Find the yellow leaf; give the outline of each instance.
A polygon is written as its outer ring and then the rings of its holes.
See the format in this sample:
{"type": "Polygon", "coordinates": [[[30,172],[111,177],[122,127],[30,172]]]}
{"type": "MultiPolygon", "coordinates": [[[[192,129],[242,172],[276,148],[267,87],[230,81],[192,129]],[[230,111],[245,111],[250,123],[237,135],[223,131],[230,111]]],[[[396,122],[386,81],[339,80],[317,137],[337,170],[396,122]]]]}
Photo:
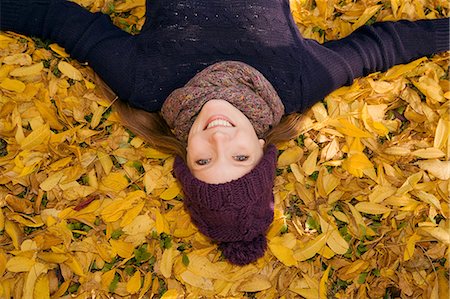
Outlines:
{"type": "Polygon", "coordinates": [[[306,175],[310,175],[316,170],[317,164],[317,159],[319,151],[319,149],[314,149],[308,156],[306,160],[304,162],[302,166],[303,169],[306,175]]]}
{"type": "Polygon", "coordinates": [[[105,110],[105,108],[101,106],[98,106],[95,110],[92,117],[90,125],[90,127],[94,129],[95,128],[98,126],[101,120],[103,114],[105,110]]]}
{"type": "Polygon", "coordinates": [[[166,189],[162,194],[161,192],[160,198],[164,200],[169,200],[174,198],[180,193],[181,189],[179,185],[175,180],[173,183],[169,185],[168,189],[166,189]]]}
{"type": "Polygon", "coordinates": [[[317,190],[319,195],[324,198],[328,196],[340,183],[340,178],[331,173],[332,174],[328,173],[328,171],[325,167],[321,167],[318,178],[317,179],[317,190]]]}
{"type": "Polygon", "coordinates": [[[389,154],[387,155],[402,156],[406,156],[410,155],[411,151],[409,149],[401,147],[402,146],[395,146],[388,148],[384,149],[384,153],[389,154]]]}
{"type": "Polygon", "coordinates": [[[20,248],[20,244],[19,244],[22,238],[22,232],[21,230],[16,223],[13,222],[6,219],[5,224],[5,231],[9,236],[10,237],[15,248],[18,249],[20,248]]]}
{"type": "Polygon", "coordinates": [[[10,72],[11,77],[12,76],[19,77],[24,76],[37,75],[42,71],[43,67],[44,67],[42,62],[40,62],[30,66],[26,66],[18,68],[10,72]]]}
{"type": "Polygon", "coordinates": [[[7,217],[11,220],[17,221],[16,222],[23,225],[27,227],[33,227],[35,228],[43,226],[44,224],[39,216],[34,216],[34,217],[26,215],[22,215],[17,213],[10,213],[7,217]]]}
{"type": "Polygon", "coordinates": [[[449,298],[449,284],[447,276],[448,271],[445,270],[445,269],[441,269],[443,270],[438,271],[438,286],[439,298],[449,298]]]}
{"type": "Polygon", "coordinates": [[[7,260],[7,257],[5,253],[4,252],[0,250],[0,276],[1,278],[4,274],[6,269],[7,260]]]}
{"type": "Polygon", "coordinates": [[[214,286],[212,280],[203,276],[195,274],[188,270],[183,272],[180,274],[181,280],[190,285],[201,289],[210,291],[214,290],[214,286]]]}
{"type": "Polygon", "coordinates": [[[445,153],[440,150],[441,149],[431,147],[430,148],[415,150],[417,151],[412,152],[412,155],[414,155],[420,158],[429,159],[437,158],[441,158],[445,156],[445,153]]]}
{"type": "Polygon", "coordinates": [[[11,272],[27,272],[37,263],[32,259],[27,257],[21,256],[15,256],[8,260],[6,264],[6,269],[11,272]]]}
{"type": "Polygon", "coordinates": [[[145,151],[145,157],[155,159],[165,159],[169,157],[170,157],[170,155],[159,151],[153,148],[147,148],[145,151]]]}
{"type": "Polygon", "coordinates": [[[8,65],[14,64],[25,65],[29,65],[32,63],[32,59],[30,55],[25,53],[19,53],[21,54],[16,54],[8,56],[3,59],[3,63],[4,63],[8,65]]]}
{"type": "Polygon", "coordinates": [[[63,172],[57,172],[52,174],[42,182],[39,186],[42,190],[47,191],[49,191],[56,187],[60,182],[63,178],[63,172]]]}
{"type": "Polygon", "coordinates": [[[62,57],[65,58],[69,57],[69,56],[65,51],[65,49],[56,44],[55,45],[54,43],[49,45],[50,49],[62,57]]]}
{"type": "Polygon", "coordinates": [[[450,179],[450,161],[442,161],[435,159],[432,160],[420,161],[417,162],[417,163],[421,169],[425,170],[426,171],[432,175],[437,178],[445,181],[450,179]]]}
{"type": "Polygon", "coordinates": [[[289,267],[291,266],[295,266],[297,265],[297,261],[294,257],[294,253],[292,249],[286,247],[281,244],[278,244],[273,242],[269,242],[268,246],[271,251],[275,257],[285,265],[289,267]]]}
{"type": "Polygon", "coordinates": [[[83,77],[80,71],[70,64],[64,61],[60,61],[58,64],[58,68],[61,72],[63,74],[69,78],[75,80],[79,81],[83,80],[83,77]]]}
{"type": "Polygon", "coordinates": [[[50,128],[48,124],[44,124],[34,130],[20,142],[21,148],[23,150],[30,150],[34,149],[38,146],[46,143],[49,141],[51,133],[50,128]]]}
{"type": "Polygon", "coordinates": [[[129,11],[137,7],[146,5],[145,4],[145,0],[127,0],[123,2],[116,5],[115,7],[115,11],[120,12],[124,12],[129,11]]]}
{"type": "Polygon", "coordinates": [[[120,225],[122,227],[129,225],[139,214],[142,210],[145,204],[144,200],[127,211],[121,220],[120,225]]]}
{"type": "Polygon", "coordinates": [[[146,294],[150,288],[152,284],[152,276],[153,274],[149,271],[145,274],[144,278],[144,282],[143,285],[139,294],[139,298],[143,298],[144,294],[146,294]]]}
{"type": "Polygon", "coordinates": [[[367,202],[360,202],[355,205],[356,210],[358,210],[360,212],[368,214],[383,214],[391,211],[391,209],[383,205],[375,203],[367,202]]]}
{"type": "Polygon", "coordinates": [[[85,276],[82,266],[79,261],[79,260],[71,256],[68,256],[68,260],[67,260],[64,262],[73,272],[79,276],[85,276]]]}
{"type": "Polygon", "coordinates": [[[112,239],[109,241],[115,253],[119,255],[121,257],[127,259],[132,257],[134,249],[134,247],[132,243],[127,242],[120,240],[116,240],[112,239]]]}
{"type": "Polygon", "coordinates": [[[332,214],[336,219],[340,221],[345,223],[349,223],[349,219],[348,219],[347,215],[342,212],[338,211],[333,211],[332,214]]]}
{"type": "Polygon", "coordinates": [[[175,250],[173,246],[163,251],[161,259],[160,270],[162,275],[166,278],[170,278],[172,273],[172,268],[174,261],[175,257],[180,253],[176,250],[175,250]]]}
{"type": "Polygon", "coordinates": [[[427,98],[428,99],[434,103],[445,102],[445,100],[442,89],[437,81],[431,78],[426,76],[421,76],[418,81],[412,81],[412,82],[416,88],[417,87],[427,98]]]}
{"type": "Polygon", "coordinates": [[[437,125],[434,138],[434,142],[433,147],[439,149],[443,149],[446,144],[450,134],[450,121],[440,118],[437,125]]]}
{"type": "Polygon", "coordinates": [[[403,261],[407,261],[411,259],[413,255],[415,247],[416,242],[420,240],[421,238],[421,236],[420,236],[415,233],[412,235],[407,239],[406,246],[404,253],[403,261]]]}
{"type": "Polygon", "coordinates": [[[354,233],[361,233],[361,227],[367,228],[362,217],[358,210],[352,205],[349,203],[347,203],[348,206],[351,212],[356,223],[356,227],[358,231],[354,233]]]}
{"type": "Polygon", "coordinates": [[[98,158],[103,169],[107,175],[109,175],[113,166],[113,163],[109,155],[105,153],[102,151],[98,151],[97,154],[98,158]]]}
{"type": "Polygon", "coordinates": [[[357,152],[354,153],[350,154],[349,154],[348,158],[343,161],[342,167],[350,173],[356,177],[362,177],[364,173],[362,172],[365,170],[374,168],[372,163],[367,157],[365,154],[357,152]]]}
{"type": "Polygon", "coordinates": [[[70,285],[71,281],[72,280],[66,280],[61,284],[56,292],[52,294],[52,298],[59,298],[63,296],[67,290],[70,285]]]}
{"type": "Polygon", "coordinates": [[[357,260],[339,270],[342,274],[339,277],[344,280],[354,279],[356,277],[362,272],[363,272],[368,268],[369,264],[370,263],[366,261],[361,259],[357,259],[357,260]]]}
{"type": "Polygon", "coordinates": [[[299,288],[291,289],[290,287],[290,290],[294,292],[307,299],[318,299],[319,290],[316,288],[299,288]]]}
{"type": "Polygon", "coordinates": [[[47,275],[41,275],[37,280],[34,289],[33,298],[36,299],[50,299],[50,295],[49,280],[47,275]]]}
{"type": "Polygon", "coordinates": [[[329,246],[324,246],[322,250],[320,250],[319,254],[326,259],[330,259],[337,254],[331,249],[330,248],[329,246]]]}
{"type": "Polygon", "coordinates": [[[349,245],[346,240],[342,237],[337,229],[332,229],[329,233],[329,237],[327,240],[327,244],[331,249],[331,250],[337,254],[344,254],[348,251],[349,247],[349,245]]]}
{"type": "MultiPolygon", "coordinates": [[[[380,80],[389,80],[394,79],[407,73],[413,70],[414,69],[424,61],[426,61],[427,57],[423,57],[419,59],[418,59],[407,64],[403,64],[395,66],[389,69],[385,74],[380,80]]],[[[391,1],[391,3],[395,2],[396,1],[391,1]]]]}
{"type": "Polygon", "coordinates": [[[385,199],[395,194],[397,189],[397,188],[389,186],[377,185],[372,190],[368,197],[369,201],[373,203],[380,203],[385,199]]]}
{"type": "Polygon", "coordinates": [[[99,189],[103,191],[113,191],[118,192],[124,189],[129,185],[128,181],[122,173],[117,172],[113,172],[103,178],[99,186],[99,189]]]}
{"type": "Polygon", "coordinates": [[[439,199],[437,197],[430,193],[421,190],[417,192],[416,195],[419,199],[426,203],[433,205],[436,209],[441,211],[442,209],[439,199]]]}
{"type": "Polygon", "coordinates": [[[44,103],[40,101],[37,100],[33,102],[36,107],[44,120],[47,121],[50,127],[57,130],[62,130],[64,127],[59,121],[57,117],[53,107],[49,106],[44,103]]]}
{"type": "Polygon", "coordinates": [[[141,277],[140,272],[138,269],[129,280],[126,285],[126,289],[130,294],[134,294],[138,292],[141,286],[141,277]]]}
{"type": "Polygon", "coordinates": [[[302,249],[296,250],[294,254],[294,258],[299,261],[304,261],[313,257],[326,245],[327,239],[329,235],[328,233],[323,233],[319,235],[314,239],[306,243],[302,249]]]}
{"type": "Polygon", "coordinates": [[[336,128],[339,132],[347,136],[351,137],[368,138],[372,137],[372,135],[365,131],[357,127],[349,121],[345,119],[340,119],[336,122],[332,123],[336,128]]]}
{"type": "Polygon", "coordinates": [[[382,6],[383,5],[371,5],[366,8],[361,16],[360,16],[355,24],[353,24],[352,29],[355,30],[360,27],[367,23],[367,21],[375,15],[382,6]]]}
{"type": "Polygon", "coordinates": [[[278,167],[284,167],[297,162],[303,157],[303,151],[300,147],[296,146],[287,149],[281,153],[281,154],[278,158],[278,167]]]}
{"type": "Polygon", "coordinates": [[[85,79],[84,78],[84,82],[87,89],[91,90],[95,89],[96,85],[90,81],[85,79]]]}
{"type": "Polygon", "coordinates": [[[320,280],[319,287],[319,297],[320,299],[324,299],[328,298],[327,293],[328,287],[327,289],[328,277],[331,267],[331,265],[329,265],[323,274],[320,280]]]}
{"type": "Polygon", "coordinates": [[[102,274],[101,279],[101,284],[104,290],[105,290],[109,291],[109,287],[115,276],[116,272],[115,268],[110,270],[102,274]]]}
{"type": "Polygon", "coordinates": [[[46,262],[51,263],[59,264],[65,262],[68,258],[68,256],[64,253],[45,252],[40,252],[38,255],[38,257],[42,260],[46,262]]]}
{"type": "Polygon", "coordinates": [[[180,298],[180,296],[177,290],[175,289],[170,289],[165,292],[161,298],[162,299],[176,299],[180,298]]]}
{"type": "Polygon", "coordinates": [[[170,230],[169,225],[167,221],[164,216],[164,215],[161,214],[159,210],[155,210],[156,224],[155,223],[156,229],[158,234],[165,233],[166,233],[170,234],[170,230]]]}
{"type": "Polygon", "coordinates": [[[123,227],[123,231],[128,235],[125,239],[125,241],[130,242],[137,246],[143,243],[147,237],[155,227],[154,222],[147,214],[139,215],[133,219],[129,225],[123,227]]]}
{"type": "Polygon", "coordinates": [[[450,245],[450,232],[446,229],[439,227],[422,227],[417,231],[422,234],[427,234],[433,237],[439,241],[447,245],[450,245]]]}
{"type": "Polygon", "coordinates": [[[267,277],[263,275],[256,275],[247,280],[245,280],[238,286],[237,290],[241,292],[259,292],[268,289],[272,287],[272,285],[268,277],[267,277]]]}
{"type": "Polygon", "coordinates": [[[47,273],[48,267],[48,266],[41,263],[35,263],[37,264],[33,265],[29,272],[28,272],[24,286],[23,299],[33,299],[33,295],[37,278],[42,274],[47,273]]]}
{"type": "Polygon", "coordinates": [[[415,189],[418,183],[421,179],[423,175],[422,171],[418,171],[420,172],[415,173],[408,177],[401,187],[397,190],[396,195],[402,195],[407,193],[415,189]]]}
{"type": "MultiPolygon", "coordinates": [[[[222,269],[217,263],[213,263],[206,257],[206,253],[201,252],[199,249],[198,251],[187,254],[190,262],[189,261],[188,269],[194,274],[203,277],[213,279],[225,280],[226,278],[225,273],[220,269],[222,269]]],[[[205,250],[206,252],[211,251],[207,247],[205,250]]]]}
{"type": "Polygon", "coordinates": [[[26,86],[23,82],[15,79],[6,78],[2,80],[0,84],[0,87],[7,90],[16,92],[21,93],[25,90],[26,86]]]}

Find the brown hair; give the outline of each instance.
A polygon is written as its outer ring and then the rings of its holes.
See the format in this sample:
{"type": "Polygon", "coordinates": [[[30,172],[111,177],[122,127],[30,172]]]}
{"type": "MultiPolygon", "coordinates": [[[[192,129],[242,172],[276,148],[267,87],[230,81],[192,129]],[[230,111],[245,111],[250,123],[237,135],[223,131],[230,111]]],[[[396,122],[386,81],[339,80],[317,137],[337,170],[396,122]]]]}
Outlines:
{"type": "MultiPolygon", "coordinates": [[[[165,153],[179,156],[186,159],[186,148],[187,144],[177,139],[164,119],[159,112],[149,112],[139,109],[131,107],[126,103],[117,98],[110,88],[101,80],[96,76],[97,85],[104,96],[112,102],[113,107],[118,113],[124,126],[143,139],[156,149],[165,153]]],[[[300,134],[302,126],[302,114],[294,113],[283,116],[279,124],[267,132],[264,137],[266,146],[270,144],[275,144],[296,138],[300,134]]]]}

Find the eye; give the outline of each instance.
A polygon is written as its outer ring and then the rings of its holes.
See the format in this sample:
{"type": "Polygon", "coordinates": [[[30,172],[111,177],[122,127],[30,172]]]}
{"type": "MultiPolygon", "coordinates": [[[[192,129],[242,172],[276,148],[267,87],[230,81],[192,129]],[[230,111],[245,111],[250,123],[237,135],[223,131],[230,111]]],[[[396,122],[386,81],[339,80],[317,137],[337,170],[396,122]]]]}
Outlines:
{"type": "Polygon", "coordinates": [[[250,158],[249,157],[248,155],[235,155],[237,156],[233,156],[234,160],[241,162],[246,161],[250,158]]]}
{"type": "Polygon", "coordinates": [[[210,162],[210,159],[200,159],[195,161],[196,164],[201,166],[206,165],[210,162]]]}

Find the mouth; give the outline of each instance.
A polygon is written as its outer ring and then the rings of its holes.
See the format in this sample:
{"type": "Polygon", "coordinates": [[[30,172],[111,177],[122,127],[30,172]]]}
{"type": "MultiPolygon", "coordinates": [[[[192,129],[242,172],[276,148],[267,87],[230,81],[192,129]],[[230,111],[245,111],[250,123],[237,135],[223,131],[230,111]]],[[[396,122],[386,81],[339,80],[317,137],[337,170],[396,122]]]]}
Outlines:
{"type": "Polygon", "coordinates": [[[234,125],[229,119],[225,117],[220,115],[217,115],[212,117],[208,120],[204,129],[205,130],[217,127],[234,127],[234,125]]]}

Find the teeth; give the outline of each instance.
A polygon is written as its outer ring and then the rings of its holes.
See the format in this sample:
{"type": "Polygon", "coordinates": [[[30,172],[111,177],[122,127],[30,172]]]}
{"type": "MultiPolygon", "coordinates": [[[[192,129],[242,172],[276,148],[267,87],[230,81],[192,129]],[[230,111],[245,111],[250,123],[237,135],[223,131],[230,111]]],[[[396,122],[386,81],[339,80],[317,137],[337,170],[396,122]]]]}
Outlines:
{"type": "Polygon", "coordinates": [[[225,120],[221,119],[217,119],[212,121],[207,125],[207,129],[212,128],[217,126],[228,127],[232,127],[232,124],[229,122],[225,120]]]}

